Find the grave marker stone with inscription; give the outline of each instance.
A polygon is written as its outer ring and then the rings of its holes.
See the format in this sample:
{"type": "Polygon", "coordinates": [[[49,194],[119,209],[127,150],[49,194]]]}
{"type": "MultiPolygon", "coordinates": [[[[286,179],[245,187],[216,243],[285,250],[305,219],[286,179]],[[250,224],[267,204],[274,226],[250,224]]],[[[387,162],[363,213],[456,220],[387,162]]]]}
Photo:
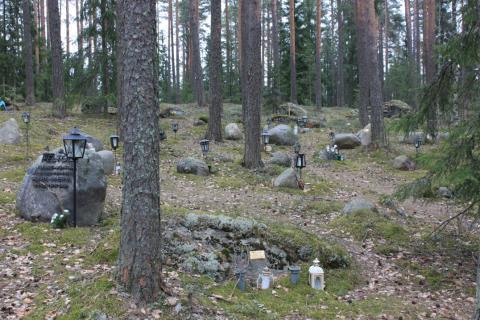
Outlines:
{"type": "MultiPolygon", "coordinates": [[[[54,213],[59,213],[66,209],[72,211],[73,203],[73,163],[65,155],[61,148],[52,153],[45,153],[37,159],[27,172],[17,196],[17,208],[24,219],[35,221],[49,221],[54,213]]],[[[107,185],[101,156],[92,150],[87,150],[84,159],[77,161],[77,222],[79,226],[97,225],[103,211],[107,185]]]]}

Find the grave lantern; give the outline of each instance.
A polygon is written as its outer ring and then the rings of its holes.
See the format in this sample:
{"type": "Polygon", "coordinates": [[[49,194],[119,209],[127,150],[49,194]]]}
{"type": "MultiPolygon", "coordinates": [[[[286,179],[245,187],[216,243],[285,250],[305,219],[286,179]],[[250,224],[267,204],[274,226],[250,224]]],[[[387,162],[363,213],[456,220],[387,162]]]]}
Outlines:
{"type": "Polygon", "coordinates": [[[294,145],[293,147],[294,151],[295,154],[299,154],[300,150],[301,150],[301,146],[299,142],[297,141],[294,145]]]}
{"type": "Polygon", "coordinates": [[[269,139],[271,135],[270,134],[268,130],[263,130],[262,135],[261,133],[263,143],[265,146],[269,144],[269,139]]]}
{"type": "Polygon", "coordinates": [[[415,143],[414,143],[416,151],[416,155],[418,156],[420,147],[421,145],[421,139],[422,138],[418,137],[415,139],[415,143]]]}
{"type": "Polygon", "coordinates": [[[74,127],[71,131],[69,135],[63,137],[64,147],[67,158],[73,160],[74,165],[73,169],[73,211],[74,227],[76,227],[76,164],[77,160],[83,158],[84,156],[87,140],[85,136],[81,134],[78,128],[74,127]]]}
{"type": "Polygon", "coordinates": [[[178,124],[177,122],[173,122],[172,125],[172,130],[174,133],[175,134],[175,138],[176,138],[176,134],[178,130],[178,124]]]}
{"type": "Polygon", "coordinates": [[[201,141],[200,139],[200,144],[203,156],[206,157],[209,151],[209,140],[207,139],[202,139],[201,141]]]}
{"type": "MultiPolygon", "coordinates": [[[[116,167],[117,165],[117,156],[116,151],[119,146],[119,136],[117,135],[111,135],[110,138],[111,147],[114,151],[114,163],[116,167]]],[[[115,175],[117,172],[117,170],[115,170],[115,175]]]]}
{"type": "Polygon", "coordinates": [[[162,129],[160,129],[159,136],[159,140],[162,141],[166,139],[167,138],[166,135],[165,131],[162,129]]]}
{"type": "Polygon", "coordinates": [[[240,268],[235,271],[235,274],[237,278],[237,287],[238,287],[240,291],[245,291],[246,283],[245,278],[246,270],[242,268],[240,268]]]}
{"type": "Polygon", "coordinates": [[[308,122],[308,118],[305,114],[302,118],[302,123],[303,127],[306,127],[308,122]]]}
{"type": "Polygon", "coordinates": [[[300,266],[294,265],[290,266],[288,268],[290,272],[290,279],[291,283],[295,285],[298,284],[298,283],[300,279],[300,270],[301,270],[300,266]]]}
{"type": "Polygon", "coordinates": [[[29,157],[29,129],[30,117],[30,113],[28,112],[23,112],[22,115],[22,119],[26,126],[26,159],[30,158],[29,157]]]}
{"type": "Polygon", "coordinates": [[[313,289],[320,290],[324,290],[325,286],[324,279],[324,273],[323,269],[319,266],[319,261],[320,260],[316,259],[313,261],[313,265],[309,268],[309,276],[308,281],[309,279],[309,284],[313,289]]]}
{"type": "Polygon", "coordinates": [[[260,289],[265,290],[271,288],[273,285],[273,277],[271,272],[269,268],[267,267],[265,267],[262,271],[257,279],[257,288],[260,289]]]}
{"type": "Polygon", "coordinates": [[[297,121],[297,125],[300,127],[302,127],[302,122],[303,122],[302,118],[298,117],[296,123],[297,121]]]}
{"type": "Polygon", "coordinates": [[[301,178],[301,171],[305,166],[306,168],[306,163],[305,154],[298,153],[296,158],[295,161],[295,166],[299,172],[300,180],[301,178]]]}

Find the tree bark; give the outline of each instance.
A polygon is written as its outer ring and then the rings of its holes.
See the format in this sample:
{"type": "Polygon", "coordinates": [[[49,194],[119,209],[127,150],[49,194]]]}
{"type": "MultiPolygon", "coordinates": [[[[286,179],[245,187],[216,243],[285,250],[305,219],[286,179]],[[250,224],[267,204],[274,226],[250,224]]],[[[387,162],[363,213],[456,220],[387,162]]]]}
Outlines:
{"type": "Polygon", "coordinates": [[[320,111],[322,104],[322,94],[321,73],[322,73],[321,66],[321,19],[322,15],[321,8],[321,0],[316,0],[316,35],[315,68],[315,98],[317,111],[320,111]]]}
{"type": "Polygon", "coordinates": [[[295,19],[295,0],[289,0],[289,12],[290,34],[290,101],[293,103],[297,103],[297,94],[296,71],[296,52],[295,19]]]}
{"type": "Polygon", "coordinates": [[[62,52],[60,28],[60,14],[58,4],[58,0],[47,0],[48,10],[48,23],[49,35],[51,46],[52,76],[53,109],[52,109],[54,117],[64,118],[66,114],[64,82],[62,52]]]}
{"type": "Polygon", "coordinates": [[[34,22],[34,42],[35,64],[35,71],[36,75],[39,75],[40,71],[40,62],[39,31],[39,11],[38,0],[34,0],[33,2],[34,22]]]}
{"type": "Polygon", "coordinates": [[[389,69],[389,11],[388,0],[384,0],[384,8],[385,12],[384,17],[385,18],[384,25],[384,31],[385,37],[384,35],[385,47],[385,66],[384,64],[385,70],[385,74],[388,75],[389,69]]]}
{"type": "MultiPolygon", "coordinates": [[[[45,0],[40,0],[40,19],[41,29],[40,27],[41,32],[42,44],[43,44],[42,48],[45,53],[46,50],[47,39],[46,32],[46,27],[47,29],[46,22],[45,2],[45,0]]],[[[48,6],[48,1],[47,4],[48,6]]]]}
{"type": "Polygon", "coordinates": [[[222,64],[221,39],[221,0],[211,0],[211,22],[210,71],[211,103],[209,110],[209,116],[207,138],[218,142],[222,142],[222,126],[221,119],[223,111],[222,108],[222,80],[221,76],[222,64]]]}
{"type": "Polygon", "coordinates": [[[226,61],[227,83],[227,87],[228,95],[231,99],[232,95],[233,86],[232,81],[232,62],[231,43],[230,20],[229,4],[229,0],[225,0],[225,30],[226,36],[225,34],[226,40],[226,61]]]}
{"type": "Polygon", "coordinates": [[[361,126],[364,127],[369,123],[369,115],[368,111],[369,101],[369,84],[368,67],[365,63],[366,59],[366,51],[367,43],[366,34],[367,18],[365,15],[365,5],[362,0],[355,0],[356,24],[357,57],[358,72],[359,80],[359,118],[361,126]]]}
{"type": "Polygon", "coordinates": [[[275,106],[279,103],[280,99],[279,84],[279,76],[280,60],[279,37],[278,15],[277,0],[272,0],[272,4],[271,8],[272,12],[272,40],[273,62],[273,70],[272,74],[273,82],[272,80],[273,87],[272,92],[273,90],[273,98],[275,106]]]}
{"type": "Polygon", "coordinates": [[[70,51],[70,31],[69,12],[69,0],[66,0],[66,7],[65,5],[66,15],[65,23],[66,29],[66,56],[69,57],[70,51]]]}
{"type": "Polygon", "coordinates": [[[121,57],[122,71],[121,79],[124,90],[120,113],[123,130],[124,154],[123,198],[121,213],[121,236],[118,265],[118,280],[132,296],[135,300],[143,304],[157,301],[162,285],[161,262],[161,232],[159,158],[160,149],[158,141],[159,131],[159,111],[156,69],[156,8],[154,0],[119,0],[122,11],[122,53],[121,57]]]}
{"type": "Polygon", "coordinates": [[[26,97],[25,101],[27,106],[31,106],[35,104],[34,86],[33,65],[32,38],[32,33],[30,4],[30,0],[23,0],[23,9],[24,31],[24,38],[23,40],[24,46],[25,74],[25,91],[26,97]]]}
{"type": "Polygon", "coordinates": [[[81,11],[82,9],[82,1],[84,0],[76,0],[76,17],[77,21],[76,22],[77,36],[78,56],[80,61],[79,63],[80,67],[78,68],[83,69],[83,36],[81,11]]]}
{"type": "Polygon", "coordinates": [[[345,95],[344,70],[344,49],[345,45],[344,40],[344,26],[343,15],[344,13],[342,0],[337,0],[337,12],[338,34],[338,49],[337,78],[336,76],[337,82],[337,107],[343,107],[345,103],[344,95],[345,95]]]}
{"type": "Polygon", "coordinates": [[[175,7],[175,34],[176,42],[175,40],[176,58],[176,70],[177,80],[175,86],[176,84],[176,103],[180,103],[180,68],[179,47],[179,2],[180,1],[176,0],[175,7]]]}
{"type": "Polygon", "coordinates": [[[194,93],[199,107],[203,107],[205,105],[204,96],[203,79],[201,61],[200,53],[199,36],[199,0],[190,0],[190,34],[192,41],[192,75],[194,93]]]}
{"type": "Polygon", "coordinates": [[[108,63],[109,58],[109,54],[107,44],[107,39],[109,23],[107,12],[107,5],[106,0],[101,0],[100,7],[101,11],[102,29],[101,39],[102,47],[102,87],[104,96],[110,94],[110,81],[108,63]]]}
{"type": "Polygon", "coordinates": [[[245,1],[242,5],[241,33],[242,37],[242,74],[244,77],[242,81],[243,88],[242,92],[244,111],[245,137],[244,160],[244,167],[251,169],[263,166],[261,158],[260,132],[261,112],[261,91],[262,87],[261,70],[261,9],[260,0],[251,0],[245,1]]]}
{"type": "MultiPolygon", "coordinates": [[[[480,320],[480,254],[478,254],[477,257],[476,279],[476,300],[474,313],[473,320],[480,320]]],[[[480,9],[477,9],[479,13],[480,16],[480,9]]],[[[477,8],[479,8],[478,5],[477,8]]]]}
{"type": "MultiPolygon", "coordinates": [[[[436,74],[436,61],[434,52],[435,36],[435,15],[436,11],[435,0],[424,0],[424,64],[426,80],[426,84],[429,85],[435,80],[436,74]]],[[[435,137],[437,129],[436,119],[437,107],[435,101],[430,101],[428,109],[428,116],[427,125],[428,133],[435,137]]]]}
{"type": "MultiPolygon", "coordinates": [[[[415,54],[415,61],[416,71],[419,76],[421,71],[421,66],[420,59],[421,53],[420,32],[420,25],[419,4],[419,0],[414,0],[414,10],[415,32],[414,40],[415,54]]],[[[421,80],[420,76],[416,78],[421,80]]],[[[419,85],[422,82],[420,81],[419,85]]]]}

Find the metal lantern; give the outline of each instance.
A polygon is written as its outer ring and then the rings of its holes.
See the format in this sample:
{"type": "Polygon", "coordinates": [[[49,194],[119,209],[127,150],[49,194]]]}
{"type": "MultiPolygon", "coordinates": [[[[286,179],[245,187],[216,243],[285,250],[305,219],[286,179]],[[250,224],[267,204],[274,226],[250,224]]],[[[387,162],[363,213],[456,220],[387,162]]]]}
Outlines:
{"type": "Polygon", "coordinates": [[[268,130],[264,130],[261,135],[262,136],[262,140],[264,145],[268,145],[269,143],[269,139],[271,135],[270,134],[268,130]]]}
{"type": "Polygon", "coordinates": [[[298,117],[297,120],[297,124],[300,128],[301,127],[303,122],[302,118],[298,117]]]}
{"type": "Polygon", "coordinates": [[[257,279],[257,288],[260,289],[265,290],[271,288],[273,285],[273,280],[274,280],[271,272],[269,268],[267,267],[265,267],[260,274],[257,279]]]}
{"type": "Polygon", "coordinates": [[[178,130],[178,124],[177,122],[173,122],[172,125],[172,130],[174,133],[176,138],[176,134],[178,130]]]}
{"type": "Polygon", "coordinates": [[[313,262],[313,264],[309,269],[309,276],[308,281],[309,279],[309,284],[313,289],[320,290],[324,290],[325,286],[324,279],[324,273],[323,269],[319,266],[320,261],[316,258],[313,262]]]}
{"type": "Polygon", "coordinates": [[[209,149],[209,142],[211,142],[207,139],[202,139],[200,142],[201,149],[204,156],[206,157],[207,153],[208,155],[209,149]]]}
{"type": "Polygon", "coordinates": [[[421,141],[420,137],[417,137],[415,140],[415,144],[416,154],[418,157],[419,150],[421,145],[421,141]]]}
{"type": "Polygon", "coordinates": [[[299,154],[300,150],[301,150],[301,146],[299,142],[297,141],[294,145],[293,147],[294,151],[295,154],[299,154]]]}
{"type": "Polygon", "coordinates": [[[23,112],[22,115],[23,122],[26,124],[29,124],[30,122],[30,113],[28,112],[23,112]]]}
{"type": "Polygon", "coordinates": [[[238,287],[240,291],[245,291],[246,285],[245,277],[246,271],[246,270],[242,268],[240,269],[235,270],[235,274],[237,278],[237,287],[238,287]]]}
{"type": "Polygon", "coordinates": [[[69,135],[63,137],[65,152],[67,158],[72,159],[74,164],[73,173],[73,213],[74,227],[78,226],[77,225],[76,212],[77,203],[76,205],[76,166],[77,160],[84,157],[85,150],[87,142],[87,138],[75,127],[71,131],[69,135]]]}
{"type": "Polygon", "coordinates": [[[78,128],[75,127],[71,130],[69,135],[63,137],[64,147],[66,156],[70,159],[76,160],[84,157],[87,142],[87,138],[82,134],[78,128]]]}
{"type": "Polygon", "coordinates": [[[308,122],[308,118],[305,114],[302,118],[302,121],[303,127],[306,127],[308,122]]]}
{"type": "Polygon", "coordinates": [[[117,135],[111,135],[110,138],[111,147],[114,151],[115,150],[118,148],[119,144],[119,136],[117,135]]]}
{"type": "Polygon", "coordinates": [[[299,153],[296,158],[295,165],[295,167],[299,169],[304,169],[302,168],[306,167],[306,163],[305,154],[301,154],[299,153]]]}

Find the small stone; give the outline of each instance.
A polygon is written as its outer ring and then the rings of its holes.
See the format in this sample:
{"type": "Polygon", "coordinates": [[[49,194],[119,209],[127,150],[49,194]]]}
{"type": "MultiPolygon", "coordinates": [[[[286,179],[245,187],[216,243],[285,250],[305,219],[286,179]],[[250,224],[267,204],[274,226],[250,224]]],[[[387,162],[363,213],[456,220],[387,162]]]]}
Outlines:
{"type": "Polygon", "coordinates": [[[243,134],[241,130],[237,124],[235,123],[231,123],[226,126],[224,131],[225,135],[225,139],[230,140],[240,140],[243,138],[243,134]]]}
{"type": "Polygon", "coordinates": [[[176,306],[178,302],[178,298],[174,297],[168,297],[166,300],[166,301],[168,305],[174,307],[172,306],[176,306]]]}

